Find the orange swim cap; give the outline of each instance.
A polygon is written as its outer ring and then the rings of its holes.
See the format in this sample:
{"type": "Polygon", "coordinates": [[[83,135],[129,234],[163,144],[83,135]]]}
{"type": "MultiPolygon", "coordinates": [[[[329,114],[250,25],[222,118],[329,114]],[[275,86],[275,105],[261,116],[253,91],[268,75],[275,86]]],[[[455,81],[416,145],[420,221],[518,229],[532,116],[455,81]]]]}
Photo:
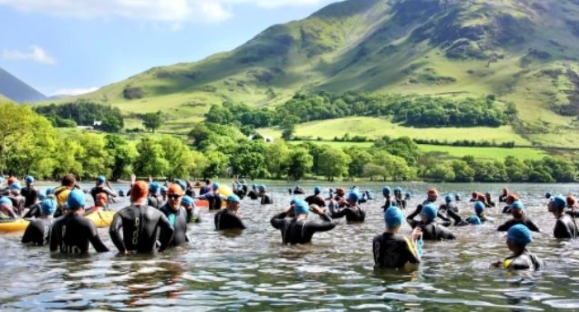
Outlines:
{"type": "Polygon", "coordinates": [[[430,188],[429,190],[428,188],[427,195],[430,196],[438,196],[438,193],[436,189],[434,188],[430,188]]]}
{"type": "Polygon", "coordinates": [[[168,190],[168,194],[171,195],[177,195],[182,196],[184,192],[182,188],[179,184],[175,183],[170,186],[169,186],[168,190]]]}
{"type": "Polygon", "coordinates": [[[510,205],[511,204],[519,199],[518,196],[514,195],[515,194],[512,194],[508,195],[506,199],[506,203],[510,205]]]}
{"type": "Polygon", "coordinates": [[[143,181],[137,181],[133,186],[131,189],[131,198],[133,202],[140,200],[147,197],[149,192],[149,188],[147,183],[143,181]]]}
{"type": "Polygon", "coordinates": [[[574,196],[570,195],[568,197],[567,195],[566,201],[568,206],[574,206],[576,204],[576,200],[574,196]]]}

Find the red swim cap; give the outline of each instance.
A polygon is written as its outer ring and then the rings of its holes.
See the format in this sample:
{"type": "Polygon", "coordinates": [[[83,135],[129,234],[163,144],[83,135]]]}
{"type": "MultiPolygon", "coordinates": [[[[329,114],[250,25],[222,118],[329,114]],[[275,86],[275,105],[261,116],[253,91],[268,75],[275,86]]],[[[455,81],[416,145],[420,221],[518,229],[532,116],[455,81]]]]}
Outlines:
{"type": "Polygon", "coordinates": [[[140,200],[147,197],[148,195],[148,190],[149,188],[146,182],[142,181],[137,181],[133,186],[131,189],[131,198],[133,202],[140,200]]]}

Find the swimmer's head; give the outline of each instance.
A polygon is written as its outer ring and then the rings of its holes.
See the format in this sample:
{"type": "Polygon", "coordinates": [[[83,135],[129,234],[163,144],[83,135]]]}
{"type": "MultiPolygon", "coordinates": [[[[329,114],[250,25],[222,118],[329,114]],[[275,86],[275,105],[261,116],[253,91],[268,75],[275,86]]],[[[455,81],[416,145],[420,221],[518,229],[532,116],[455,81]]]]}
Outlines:
{"type": "Polygon", "coordinates": [[[99,176],[96,181],[97,185],[101,185],[105,183],[106,181],[106,177],[104,176],[99,176]]]}
{"type": "Polygon", "coordinates": [[[55,200],[48,198],[50,199],[45,199],[41,202],[40,207],[40,209],[43,215],[49,216],[53,216],[57,209],[57,204],[55,200]]]}
{"type": "Polygon", "coordinates": [[[29,185],[34,183],[35,180],[33,176],[28,176],[25,178],[26,184],[28,184],[29,185]]]}
{"type": "Polygon", "coordinates": [[[259,192],[263,192],[262,193],[266,191],[266,186],[262,184],[263,185],[259,185],[258,188],[259,192]]]}
{"type": "Polygon", "coordinates": [[[519,224],[512,226],[508,231],[507,236],[507,240],[512,243],[518,246],[523,247],[532,242],[532,236],[531,232],[526,226],[521,224],[519,224]]]}
{"type": "Polygon", "coordinates": [[[303,214],[306,215],[310,214],[309,213],[309,207],[307,203],[304,201],[299,199],[295,201],[294,208],[294,213],[296,217],[303,214]]]}
{"type": "Polygon", "coordinates": [[[357,203],[359,201],[360,197],[359,193],[355,192],[350,192],[347,199],[349,203],[350,202],[353,203],[357,203]]]}
{"type": "Polygon", "coordinates": [[[473,216],[471,216],[466,219],[467,222],[472,225],[481,225],[482,223],[479,217],[475,215],[473,216]]]}
{"type": "Polygon", "coordinates": [[[156,195],[159,191],[161,187],[159,183],[155,182],[151,182],[149,186],[149,193],[152,195],[156,195]]]}
{"type": "Polygon", "coordinates": [[[131,198],[132,202],[136,202],[145,198],[147,198],[148,194],[148,190],[149,188],[146,182],[142,181],[138,181],[132,186],[131,191],[131,198]]]}
{"type": "Polygon", "coordinates": [[[387,210],[384,214],[385,221],[386,225],[389,229],[400,227],[404,219],[404,215],[398,207],[392,206],[387,209],[387,210]]]}
{"type": "Polygon", "coordinates": [[[7,197],[1,197],[0,200],[0,206],[4,206],[8,208],[12,208],[13,206],[13,204],[11,200],[7,197]]]}
{"type": "Polygon", "coordinates": [[[184,196],[182,199],[182,203],[181,201],[182,206],[187,207],[185,208],[192,206],[194,203],[194,199],[192,197],[188,196],[184,196]]]}
{"type": "Polygon", "coordinates": [[[477,201],[474,206],[475,212],[480,215],[480,214],[484,212],[485,208],[485,204],[483,202],[479,201],[477,201]]]}
{"type": "Polygon", "coordinates": [[[421,216],[422,217],[424,221],[429,222],[433,221],[436,218],[438,211],[437,207],[433,204],[427,204],[422,207],[421,216]]]}
{"type": "Polygon", "coordinates": [[[552,199],[551,204],[553,208],[559,211],[563,211],[566,207],[567,201],[566,203],[566,199],[563,196],[559,195],[557,196],[556,196],[552,199]]]}
{"type": "Polygon", "coordinates": [[[452,202],[453,201],[453,197],[452,194],[449,194],[445,196],[445,201],[447,204],[452,202]]]}
{"type": "Polygon", "coordinates": [[[391,191],[390,187],[386,186],[384,186],[382,192],[383,190],[383,196],[386,197],[390,196],[391,192],[391,191]]]}
{"type": "Polygon", "coordinates": [[[514,194],[511,194],[507,196],[506,201],[507,204],[510,205],[516,201],[520,199],[514,194]]]}
{"type": "Polygon", "coordinates": [[[315,195],[319,195],[321,193],[321,189],[320,186],[315,186],[314,189],[314,193],[315,195]]]}
{"type": "Polygon", "coordinates": [[[546,192],[545,195],[545,197],[546,199],[550,199],[552,196],[550,192],[546,192]]]}
{"type": "Polygon", "coordinates": [[[85,204],[85,195],[82,191],[75,189],[74,189],[69,194],[67,202],[69,209],[74,210],[82,208],[84,208],[85,204]]]}

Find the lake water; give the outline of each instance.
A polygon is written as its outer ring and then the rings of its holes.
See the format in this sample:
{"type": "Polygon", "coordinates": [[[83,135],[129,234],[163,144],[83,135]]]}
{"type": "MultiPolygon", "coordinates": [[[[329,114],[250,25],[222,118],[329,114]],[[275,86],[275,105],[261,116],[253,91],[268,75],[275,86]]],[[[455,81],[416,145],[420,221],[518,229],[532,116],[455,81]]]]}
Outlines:
{"type": "MultiPolygon", "coordinates": [[[[465,311],[482,310],[532,310],[579,309],[579,241],[557,241],[551,237],[555,218],[547,213],[544,193],[548,191],[566,194],[579,192],[579,185],[509,185],[511,190],[523,197],[529,214],[545,233],[536,236],[529,249],[545,261],[547,267],[539,273],[511,272],[489,268],[489,264],[508,255],[504,234],[495,232],[496,227],[509,218],[498,211],[502,207],[491,210],[490,215],[496,218],[495,223],[476,227],[452,228],[460,239],[448,242],[425,242],[423,264],[415,271],[374,271],[372,255],[372,238],[383,231],[381,184],[367,184],[360,188],[372,190],[378,199],[362,205],[368,211],[366,223],[348,226],[343,219],[333,231],[315,234],[312,245],[287,246],[281,245],[281,234],[269,224],[270,217],[286,208],[290,200],[287,189],[295,185],[271,186],[275,205],[260,207],[259,203],[246,199],[242,202],[242,212],[247,230],[237,237],[214,231],[212,214],[203,210],[203,222],[190,227],[191,244],[186,248],[170,251],[156,256],[138,257],[118,256],[115,252],[95,254],[85,258],[69,258],[49,253],[48,248],[24,247],[19,243],[20,235],[0,236],[0,272],[2,279],[0,290],[0,310],[70,309],[75,310],[93,309],[129,311],[140,310],[237,310],[246,311],[269,310],[421,310],[465,311]]],[[[441,194],[451,191],[461,191],[464,197],[473,190],[491,191],[495,200],[503,185],[445,184],[438,186],[441,194]]],[[[426,184],[403,184],[414,194],[409,206],[414,207],[425,198],[426,184]]],[[[463,218],[472,214],[472,203],[462,202],[460,206],[463,218]]],[[[101,236],[111,250],[115,250],[106,229],[99,229],[101,236]]],[[[408,234],[411,228],[404,224],[403,233],[408,234]]],[[[302,185],[310,194],[312,185],[302,185]]],[[[326,188],[337,186],[321,184],[326,188]]]]}

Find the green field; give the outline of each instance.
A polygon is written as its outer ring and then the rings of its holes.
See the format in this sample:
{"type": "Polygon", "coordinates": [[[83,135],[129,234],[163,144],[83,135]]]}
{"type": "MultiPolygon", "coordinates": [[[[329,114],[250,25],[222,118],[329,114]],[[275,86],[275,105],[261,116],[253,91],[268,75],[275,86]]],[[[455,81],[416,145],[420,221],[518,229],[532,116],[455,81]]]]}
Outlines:
{"type": "MultiPolygon", "coordinates": [[[[386,135],[395,138],[406,136],[411,138],[424,139],[428,140],[433,139],[442,141],[446,140],[450,142],[454,141],[463,140],[489,141],[499,143],[512,141],[519,145],[530,145],[529,141],[516,134],[510,126],[505,126],[497,128],[485,128],[481,127],[473,128],[418,128],[404,127],[393,123],[386,119],[367,117],[350,117],[345,118],[311,122],[298,125],[294,135],[300,137],[305,138],[316,139],[320,137],[324,140],[331,140],[335,137],[341,137],[347,133],[352,137],[357,135],[372,138],[379,138],[386,135]]],[[[265,136],[281,137],[281,131],[269,128],[267,129],[259,129],[258,132],[265,136]]]]}

